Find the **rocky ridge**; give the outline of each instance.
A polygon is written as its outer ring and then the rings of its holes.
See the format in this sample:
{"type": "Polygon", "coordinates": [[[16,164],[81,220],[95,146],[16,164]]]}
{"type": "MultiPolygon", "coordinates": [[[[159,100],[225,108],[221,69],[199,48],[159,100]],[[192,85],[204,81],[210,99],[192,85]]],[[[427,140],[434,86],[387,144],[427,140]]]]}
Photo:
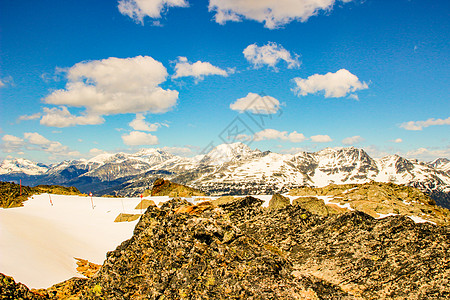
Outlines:
{"type": "Polygon", "coordinates": [[[4,182],[0,181],[0,207],[7,208],[23,206],[23,202],[33,195],[38,194],[47,193],[51,193],[63,195],[83,195],[80,191],[74,187],[66,187],[54,185],[40,185],[35,187],[21,186],[17,184],[9,182],[4,182]]]}
{"type": "Polygon", "coordinates": [[[107,258],[99,272],[89,279],[73,279],[44,291],[38,291],[47,298],[55,298],[57,294],[86,299],[292,299],[442,299],[450,297],[450,227],[433,225],[427,223],[417,224],[405,216],[393,216],[378,220],[363,212],[353,211],[342,214],[319,215],[310,213],[299,205],[288,204],[283,198],[276,196],[270,208],[261,208],[262,200],[250,197],[222,199],[222,204],[214,205],[211,201],[194,205],[177,197],[159,207],[150,206],[137,224],[132,237],[107,254],[107,258]]]}

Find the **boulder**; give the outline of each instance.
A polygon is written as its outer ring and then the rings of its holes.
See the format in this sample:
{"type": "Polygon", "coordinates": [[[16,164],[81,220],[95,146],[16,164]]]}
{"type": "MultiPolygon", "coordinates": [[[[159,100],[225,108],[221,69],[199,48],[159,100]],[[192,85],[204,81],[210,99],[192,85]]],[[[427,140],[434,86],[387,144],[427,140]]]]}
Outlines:
{"type": "Polygon", "coordinates": [[[281,209],[285,207],[290,205],[290,199],[277,193],[278,194],[274,194],[269,202],[269,209],[281,209]]]}
{"type": "Polygon", "coordinates": [[[323,200],[315,197],[300,197],[298,198],[293,200],[293,205],[298,206],[308,211],[313,214],[321,216],[328,216],[329,214],[328,209],[323,200]]]}
{"type": "MultiPolygon", "coordinates": [[[[203,196],[205,196],[205,193],[197,189],[196,189],[169,181],[170,180],[165,180],[160,178],[153,183],[153,187],[151,191],[151,196],[161,196],[180,197],[203,196]]],[[[144,192],[144,196],[149,193],[144,192]]]]}

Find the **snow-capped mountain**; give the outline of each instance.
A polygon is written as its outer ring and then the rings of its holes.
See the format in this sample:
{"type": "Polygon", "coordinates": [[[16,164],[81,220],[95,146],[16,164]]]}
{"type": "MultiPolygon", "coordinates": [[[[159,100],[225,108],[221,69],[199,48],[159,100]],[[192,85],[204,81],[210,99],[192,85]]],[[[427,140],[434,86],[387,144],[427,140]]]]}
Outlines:
{"type": "Polygon", "coordinates": [[[220,165],[234,161],[244,160],[250,157],[257,155],[261,153],[259,150],[253,150],[245,144],[241,143],[234,143],[230,144],[222,144],[215,147],[200,160],[200,164],[213,165],[220,165]]]}
{"type": "Polygon", "coordinates": [[[29,185],[42,184],[53,184],[74,185],[82,191],[126,195],[137,194],[150,187],[156,178],[161,177],[202,189],[213,194],[236,194],[284,192],[291,188],[307,185],[321,187],[331,184],[362,183],[370,181],[389,182],[414,186],[429,194],[444,206],[450,207],[450,176],[449,172],[450,160],[443,158],[427,163],[392,155],[377,159],[371,158],[364,150],[352,147],[344,148],[327,148],[317,152],[301,152],[294,154],[280,154],[267,151],[254,150],[242,143],[219,145],[206,154],[190,158],[173,155],[160,149],[144,149],[132,154],[124,153],[102,154],[88,160],[65,161],[51,166],[46,166],[21,159],[4,161],[0,167],[0,180],[27,179],[29,185]]]}
{"type": "Polygon", "coordinates": [[[430,166],[435,168],[436,169],[441,170],[448,173],[449,171],[450,173],[450,160],[446,158],[439,158],[429,163],[430,166]]]}
{"type": "Polygon", "coordinates": [[[41,175],[47,172],[49,168],[44,164],[36,163],[32,161],[26,159],[20,158],[15,159],[7,159],[3,161],[0,165],[0,175],[8,174],[21,173],[28,175],[41,175]]]}

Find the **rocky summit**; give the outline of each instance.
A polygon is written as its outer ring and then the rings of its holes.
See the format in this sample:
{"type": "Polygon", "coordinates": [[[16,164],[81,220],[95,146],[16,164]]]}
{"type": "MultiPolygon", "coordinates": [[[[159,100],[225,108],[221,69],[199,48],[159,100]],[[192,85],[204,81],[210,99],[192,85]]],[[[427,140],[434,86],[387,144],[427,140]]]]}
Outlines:
{"type": "MultiPolygon", "coordinates": [[[[89,279],[73,279],[44,291],[39,291],[40,297],[80,299],[448,299],[450,295],[450,227],[425,223],[417,224],[405,216],[394,216],[378,220],[363,212],[353,211],[342,214],[316,215],[301,207],[302,201],[293,206],[277,196],[272,203],[284,203],[267,208],[261,206],[262,200],[250,197],[224,199],[221,203],[205,202],[195,205],[176,197],[160,206],[149,206],[135,228],[132,238],[124,242],[115,250],[107,253],[107,258],[98,273],[89,279]]],[[[24,294],[23,286],[19,286],[24,294]]]]}
{"type": "Polygon", "coordinates": [[[150,192],[148,190],[144,192],[144,196],[148,195],[155,196],[163,196],[182,197],[201,196],[205,196],[205,193],[197,189],[192,188],[187,186],[171,182],[171,181],[160,178],[153,183],[153,186],[150,192]]]}

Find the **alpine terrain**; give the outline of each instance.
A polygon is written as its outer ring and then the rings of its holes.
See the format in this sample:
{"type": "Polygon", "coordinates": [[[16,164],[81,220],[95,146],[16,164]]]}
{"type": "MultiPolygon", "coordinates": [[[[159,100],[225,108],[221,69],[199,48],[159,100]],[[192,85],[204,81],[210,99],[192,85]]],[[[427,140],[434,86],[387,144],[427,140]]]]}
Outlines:
{"type": "Polygon", "coordinates": [[[31,185],[46,184],[56,184],[68,186],[74,186],[84,193],[105,194],[125,196],[136,196],[151,188],[155,179],[163,177],[174,182],[191,186],[212,195],[272,194],[276,192],[286,192],[291,189],[305,186],[314,187],[322,187],[332,184],[354,184],[375,181],[409,185],[417,188],[431,196],[439,206],[450,208],[450,160],[442,158],[429,162],[424,162],[393,155],[374,160],[362,149],[352,147],[346,148],[327,148],[317,152],[299,152],[295,154],[282,154],[266,151],[254,150],[242,143],[221,144],[205,154],[189,158],[173,155],[160,149],[145,149],[133,154],[122,153],[110,154],[102,154],[88,160],[84,159],[67,161],[51,165],[46,165],[23,159],[6,159],[0,165],[0,180],[18,182],[20,178],[23,184],[31,185]]]}

